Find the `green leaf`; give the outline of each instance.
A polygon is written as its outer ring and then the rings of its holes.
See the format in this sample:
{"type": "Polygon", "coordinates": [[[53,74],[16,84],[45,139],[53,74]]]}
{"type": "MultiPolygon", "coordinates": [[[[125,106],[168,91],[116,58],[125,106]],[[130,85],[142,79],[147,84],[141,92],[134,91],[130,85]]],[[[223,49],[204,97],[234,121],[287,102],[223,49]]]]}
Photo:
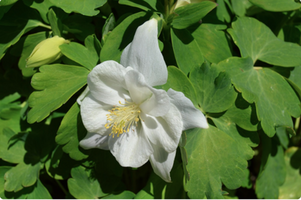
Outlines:
{"type": "Polygon", "coordinates": [[[0,25],[0,36],[1,34],[0,43],[0,59],[3,57],[6,51],[9,47],[17,42],[18,42],[22,35],[26,33],[36,27],[40,26],[44,27],[48,27],[42,23],[38,20],[36,19],[39,19],[38,13],[33,12],[33,10],[29,8],[22,3],[22,1],[19,1],[13,5],[9,11],[5,14],[1,20],[0,25]],[[26,18],[23,17],[26,16],[26,18]]]}
{"type": "Polygon", "coordinates": [[[61,33],[63,30],[62,23],[60,19],[58,18],[57,17],[55,11],[51,8],[49,11],[47,17],[48,15],[49,24],[50,22],[51,28],[52,30],[54,35],[56,35],[60,37],[62,36],[61,33]]]}
{"type": "Polygon", "coordinates": [[[154,0],[119,0],[119,4],[126,5],[142,9],[142,10],[149,11],[149,10],[153,11],[157,11],[161,12],[164,11],[164,8],[160,1],[154,0]]]}
{"type": "Polygon", "coordinates": [[[0,134],[2,134],[3,130],[5,127],[9,127],[11,129],[15,132],[17,132],[21,131],[20,120],[20,109],[16,110],[10,110],[9,116],[10,118],[8,119],[4,119],[0,118],[0,134]]]}
{"type": "Polygon", "coordinates": [[[30,123],[39,122],[46,118],[50,113],[58,108],[63,104],[67,102],[70,98],[73,95],[81,88],[86,84],[89,71],[85,68],[71,65],[54,64],[52,65],[45,65],[40,68],[40,73],[35,74],[32,79],[32,86],[36,89],[42,91],[36,91],[31,94],[28,101],[29,105],[32,109],[28,113],[28,122],[30,123]]]}
{"type": "Polygon", "coordinates": [[[50,2],[54,4],[57,8],[58,7],[62,9],[67,13],[76,12],[74,13],[79,13],[83,15],[90,16],[94,16],[98,14],[100,12],[97,10],[96,9],[104,5],[107,1],[108,0],[59,0],[61,1],[54,0],[50,0],[50,2]]]}
{"type": "Polygon", "coordinates": [[[42,166],[43,165],[39,162],[35,164],[26,164],[22,162],[17,165],[17,166],[12,168],[8,171],[5,174],[5,179],[6,181],[4,187],[6,191],[12,191],[16,192],[20,190],[24,187],[28,187],[33,185],[36,182],[39,175],[39,172],[42,166]]]}
{"type": "Polygon", "coordinates": [[[89,172],[84,167],[80,166],[76,167],[71,170],[71,174],[72,178],[68,179],[68,187],[70,192],[75,198],[80,199],[97,199],[98,197],[102,197],[106,195],[101,189],[100,185],[97,179],[93,178],[89,172]]]}
{"type": "Polygon", "coordinates": [[[0,2],[0,6],[5,6],[13,4],[17,2],[19,0],[3,0],[1,1],[0,2]]]}
{"type": "Polygon", "coordinates": [[[294,10],[300,9],[301,8],[301,4],[300,3],[295,1],[296,0],[263,0],[265,1],[259,0],[250,0],[250,2],[257,6],[262,8],[268,11],[279,12],[294,10]]]}
{"type": "Polygon", "coordinates": [[[239,151],[240,147],[236,140],[224,132],[212,126],[207,129],[192,129],[187,131],[187,143],[185,147],[187,151],[188,161],[187,169],[190,174],[190,181],[186,184],[185,188],[190,198],[215,198],[213,199],[223,198],[221,187],[223,183],[228,189],[235,189],[241,186],[245,178],[244,170],[247,168],[247,161],[243,154],[239,151]]]}
{"type": "Polygon", "coordinates": [[[279,139],[280,143],[281,144],[283,148],[287,149],[289,145],[290,142],[288,134],[294,135],[293,134],[294,130],[290,129],[286,127],[281,127],[281,126],[276,128],[276,134],[279,139]]]}
{"type": "Polygon", "coordinates": [[[237,93],[235,92],[233,87],[231,83],[231,79],[229,77],[225,72],[221,72],[214,68],[209,66],[208,63],[204,63],[200,68],[197,68],[191,72],[190,79],[194,86],[197,94],[198,102],[203,111],[211,113],[218,113],[226,110],[231,107],[237,97],[237,93]]]}
{"type": "MultiPolygon", "coordinates": [[[[89,70],[92,70],[96,65],[98,61],[98,55],[95,49],[96,48],[87,48],[80,44],[75,42],[72,42],[68,44],[64,44],[60,46],[61,52],[70,59],[78,63],[83,66],[89,70]]],[[[92,37],[94,36],[90,36],[88,37],[92,37]]],[[[88,40],[89,42],[91,41],[89,40],[88,40]]],[[[94,47],[94,42],[93,45],[94,47]]]]}
{"type": "Polygon", "coordinates": [[[257,115],[263,129],[266,134],[271,137],[275,134],[275,128],[279,126],[293,127],[291,116],[299,117],[301,112],[299,104],[300,104],[299,100],[294,91],[281,75],[267,68],[253,68],[253,63],[251,58],[231,58],[219,63],[216,67],[220,70],[225,70],[229,75],[235,87],[249,103],[255,102],[257,115]]]}
{"type": "Polygon", "coordinates": [[[300,191],[301,185],[301,177],[300,173],[301,165],[301,149],[296,147],[290,147],[285,153],[285,158],[284,156],[285,161],[286,171],[287,171],[285,181],[283,185],[279,187],[279,199],[296,199],[300,198],[301,194],[301,189],[300,191]]]}
{"type": "Polygon", "coordinates": [[[162,86],[163,89],[167,91],[170,88],[174,89],[174,90],[183,92],[185,96],[191,100],[196,107],[197,105],[197,101],[196,92],[194,87],[191,82],[188,78],[182,71],[177,68],[173,66],[169,66],[168,69],[168,79],[166,84],[162,86]],[[181,80],[181,82],[178,81],[181,80]]]}
{"type": "MultiPolygon", "coordinates": [[[[12,6],[13,5],[9,5],[7,6],[0,6],[0,21],[4,15],[4,14],[8,12],[12,6]]],[[[0,4],[1,5],[1,1],[0,4]]]]}
{"type": "Polygon", "coordinates": [[[26,152],[24,148],[24,139],[20,138],[19,140],[15,141],[9,141],[13,138],[12,137],[16,136],[16,133],[12,130],[10,128],[6,127],[6,129],[5,127],[1,133],[0,131],[0,158],[8,162],[13,163],[19,163],[23,161],[23,158],[26,152]]]}
{"type": "Polygon", "coordinates": [[[63,150],[66,154],[67,152],[71,158],[75,160],[80,160],[84,159],[88,157],[83,150],[79,148],[79,140],[83,139],[85,135],[86,131],[82,123],[79,106],[76,101],[68,112],[67,112],[62,121],[56,136],[56,142],[60,145],[65,145],[63,146],[63,150]]]}
{"type": "Polygon", "coordinates": [[[232,56],[231,47],[230,49],[229,42],[227,36],[223,30],[227,27],[222,25],[208,24],[202,24],[196,29],[192,31],[192,35],[195,39],[198,44],[205,59],[212,63],[217,63],[223,60],[232,56]]]}
{"type": "Polygon", "coordinates": [[[301,97],[301,76],[300,78],[301,70],[301,66],[298,66],[296,67],[292,70],[290,72],[289,78],[287,79],[290,84],[291,84],[298,94],[300,99],[301,97]]]}
{"type": "Polygon", "coordinates": [[[247,11],[247,9],[251,7],[252,5],[249,0],[241,0],[237,1],[231,1],[232,7],[234,12],[237,16],[242,17],[246,15],[247,11]]]}
{"type": "Polygon", "coordinates": [[[173,20],[171,24],[173,28],[178,29],[184,29],[198,22],[212,10],[217,6],[217,4],[213,2],[209,1],[203,1],[203,2],[192,4],[185,5],[178,8],[174,11],[176,16],[173,20]]]}
{"type": "Polygon", "coordinates": [[[217,4],[218,4],[216,11],[217,18],[221,21],[223,22],[227,22],[227,23],[231,22],[231,17],[228,10],[225,0],[217,0],[217,4]]]}
{"type": "Polygon", "coordinates": [[[232,37],[236,45],[239,47],[242,57],[251,57],[254,63],[258,60],[274,65],[286,67],[290,67],[294,66],[301,65],[301,47],[298,45],[293,43],[285,42],[277,38],[271,30],[265,25],[261,22],[253,18],[242,17],[237,19],[238,20],[232,23],[232,29],[229,29],[228,31],[232,37]]]}
{"type": "Polygon", "coordinates": [[[279,195],[279,188],[284,182],[286,174],[284,158],[284,154],[282,146],[278,143],[276,135],[272,140],[265,135],[263,133],[261,138],[262,142],[262,151],[261,168],[260,172],[256,181],[256,186],[255,191],[258,198],[277,199],[279,195]]]}
{"type": "Polygon", "coordinates": [[[111,194],[102,198],[103,199],[133,199],[135,197],[135,193],[125,190],[127,191],[124,191],[119,194],[111,194]]]}
{"type": "Polygon", "coordinates": [[[185,29],[181,30],[177,29],[171,29],[171,38],[173,51],[179,68],[186,74],[187,74],[195,68],[200,67],[204,61],[204,59],[202,53],[198,44],[189,31],[185,29]]]}
{"type": "Polygon", "coordinates": [[[47,15],[49,8],[53,6],[54,4],[49,0],[44,0],[41,2],[37,2],[34,0],[23,0],[24,4],[30,7],[35,9],[39,12],[41,16],[44,21],[44,22],[49,23],[47,16],[47,15]]]}
{"type": "Polygon", "coordinates": [[[9,119],[10,117],[9,115],[11,110],[17,109],[17,110],[21,108],[20,103],[21,102],[13,102],[15,101],[21,97],[19,93],[18,95],[17,91],[16,93],[12,94],[8,96],[7,96],[1,100],[0,101],[0,118],[5,119],[9,119]]]}
{"type": "Polygon", "coordinates": [[[107,60],[114,60],[118,62],[120,61],[120,57],[123,49],[132,41],[134,34],[138,26],[149,19],[150,15],[144,12],[139,12],[129,16],[125,19],[117,26],[116,26],[106,39],[101,52],[100,53],[100,58],[101,62],[103,62],[107,60]]]}

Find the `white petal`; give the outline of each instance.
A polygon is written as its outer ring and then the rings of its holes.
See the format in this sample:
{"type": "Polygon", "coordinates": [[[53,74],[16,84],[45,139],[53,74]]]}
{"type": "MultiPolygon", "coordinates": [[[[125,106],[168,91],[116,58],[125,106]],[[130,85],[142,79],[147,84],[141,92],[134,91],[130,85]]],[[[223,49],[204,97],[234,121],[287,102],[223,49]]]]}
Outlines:
{"type": "Polygon", "coordinates": [[[157,116],[162,116],[166,114],[169,110],[170,106],[170,100],[166,92],[166,91],[158,89],[153,88],[146,83],[143,75],[137,71],[135,70],[131,70],[126,73],[125,77],[126,87],[128,88],[131,98],[135,103],[140,104],[140,109],[145,113],[156,117],[157,116]]]}
{"type": "Polygon", "coordinates": [[[168,92],[167,92],[170,98],[171,103],[175,105],[181,113],[183,121],[183,130],[185,130],[198,127],[201,128],[209,128],[206,118],[202,112],[194,107],[194,106],[190,99],[189,99],[181,92],[174,91],[173,89],[169,89],[168,92]]]}
{"type": "Polygon", "coordinates": [[[131,70],[131,68],[126,69],[121,65],[114,61],[106,61],[93,68],[93,70],[89,73],[88,78],[88,86],[93,97],[98,100],[110,105],[118,105],[118,101],[122,99],[128,99],[128,93],[125,86],[124,76],[128,70],[131,70]]]}
{"type": "Polygon", "coordinates": [[[80,142],[80,146],[85,149],[97,148],[106,150],[110,149],[108,147],[108,142],[109,136],[102,136],[96,133],[94,133],[88,132],[86,136],[80,142]]]}
{"type": "Polygon", "coordinates": [[[167,80],[167,67],[159,48],[157,36],[158,32],[157,23],[157,19],[151,19],[143,24],[137,28],[133,41],[125,48],[121,56],[121,64],[126,67],[130,66],[138,71],[143,74],[147,83],[152,86],[165,84],[167,80]]]}
{"type": "Polygon", "coordinates": [[[101,135],[108,134],[106,133],[107,129],[106,130],[105,125],[107,122],[107,118],[106,114],[109,114],[108,110],[109,110],[113,107],[102,103],[98,101],[90,94],[84,98],[84,99],[81,104],[81,114],[82,120],[84,125],[88,131],[89,132],[97,133],[101,135]]]}
{"type": "Polygon", "coordinates": [[[152,94],[151,90],[148,88],[145,82],[143,75],[135,70],[131,70],[127,72],[125,76],[125,83],[128,90],[131,98],[134,103],[139,104],[143,102],[151,96],[152,94]]]}
{"type": "Polygon", "coordinates": [[[167,182],[171,182],[170,172],[173,166],[176,153],[176,151],[169,153],[165,151],[163,150],[165,149],[155,148],[154,155],[153,153],[150,157],[150,162],[155,173],[167,182]]]}
{"type": "Polygon", "coordinates": [[[119,136],[120,137],[115,136],[114,138],[112,137],[109,138],[109,149],[121,166],[126,167],[139,167],[146,163],[149,159],[149,157],[153,152],[153,148],[146,137],[143,131],[141,131],[141,126],[136,127],[132,127],[128,133],[124,133],[119,136]]]}
{"type": "Polygon", "coordinates": [[[88,85],[85,89],[77,99],[77,102],[80,106],[84,98],[88,95],[89,91],[88,85]]]}
{"type": "Polygon", "coordinates": [[[183,124],[180,112],[178,110],[173,104],[170,108],[169,112],[165,115],[161,117],[157,117],[157,118],[147,115],[146,116],[143,112],[141,115],[141,122],[143,129],[143,130],[151,142],[153,144],[162,148],[167,152],[171,152],[175,151],[178,146],[179,141],[181,136],[183,124]]]}

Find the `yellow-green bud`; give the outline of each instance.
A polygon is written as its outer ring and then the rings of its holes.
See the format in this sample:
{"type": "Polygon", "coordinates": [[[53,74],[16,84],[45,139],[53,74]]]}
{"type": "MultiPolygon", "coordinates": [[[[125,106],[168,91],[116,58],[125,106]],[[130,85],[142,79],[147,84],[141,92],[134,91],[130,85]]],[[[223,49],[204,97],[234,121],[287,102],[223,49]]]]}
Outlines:
{"type": "Polygon", "coordinates": [[[58,36],[54,36],[54,37],[46,39],[40,42],[34,49],[30,55],[27,59],[26,67],[37,67],[42,66],[42,65],[51,63],[58,59],[62,56],[61,50],[60,50],[59,46],[65,43],[69,43],[69,41],[64,39],[64,38],[58,36]]]}

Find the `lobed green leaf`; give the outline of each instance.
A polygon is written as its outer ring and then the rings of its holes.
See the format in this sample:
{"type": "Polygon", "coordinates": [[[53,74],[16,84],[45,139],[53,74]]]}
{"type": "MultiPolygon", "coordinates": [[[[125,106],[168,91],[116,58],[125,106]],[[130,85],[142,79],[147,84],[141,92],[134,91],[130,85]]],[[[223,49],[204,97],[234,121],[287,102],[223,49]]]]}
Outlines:
{"type": "Polygon", "coordinates": [[[67,102],[71,97],[73,95],[86,84],[89,71],[83,67],[68,65],[56,64],[51,65],[45,65],[40,68],[40,72],[35,74],[32,79],[32,86],[36,89],[42,91],[36,91],[31,94],[28,101],[29,105],[32,109],[28,113],[28,122],[30,123],[39,122],[46,118],[50,113],[58,108],[63,104],[67,102]]]}

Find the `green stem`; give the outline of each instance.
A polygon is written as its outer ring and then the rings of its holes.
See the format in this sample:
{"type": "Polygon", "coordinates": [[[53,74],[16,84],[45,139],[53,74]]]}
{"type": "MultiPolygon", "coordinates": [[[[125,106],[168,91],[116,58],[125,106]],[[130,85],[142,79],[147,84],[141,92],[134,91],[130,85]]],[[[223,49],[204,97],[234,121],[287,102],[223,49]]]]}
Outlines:
{"type": "Polygon", "coordinates": [[[66,196],[68,193],[68,192],[60,182],[60,181],[55,179],[55,181],[56,181],[58,185],[64,193],[66,196]]]}
{"type": "Polygon", "coordinates": [[[39,26],[46,28],[50,30],[52,30],[51,26],[43,24],[44,23],[39,23],[39,26]]]}

